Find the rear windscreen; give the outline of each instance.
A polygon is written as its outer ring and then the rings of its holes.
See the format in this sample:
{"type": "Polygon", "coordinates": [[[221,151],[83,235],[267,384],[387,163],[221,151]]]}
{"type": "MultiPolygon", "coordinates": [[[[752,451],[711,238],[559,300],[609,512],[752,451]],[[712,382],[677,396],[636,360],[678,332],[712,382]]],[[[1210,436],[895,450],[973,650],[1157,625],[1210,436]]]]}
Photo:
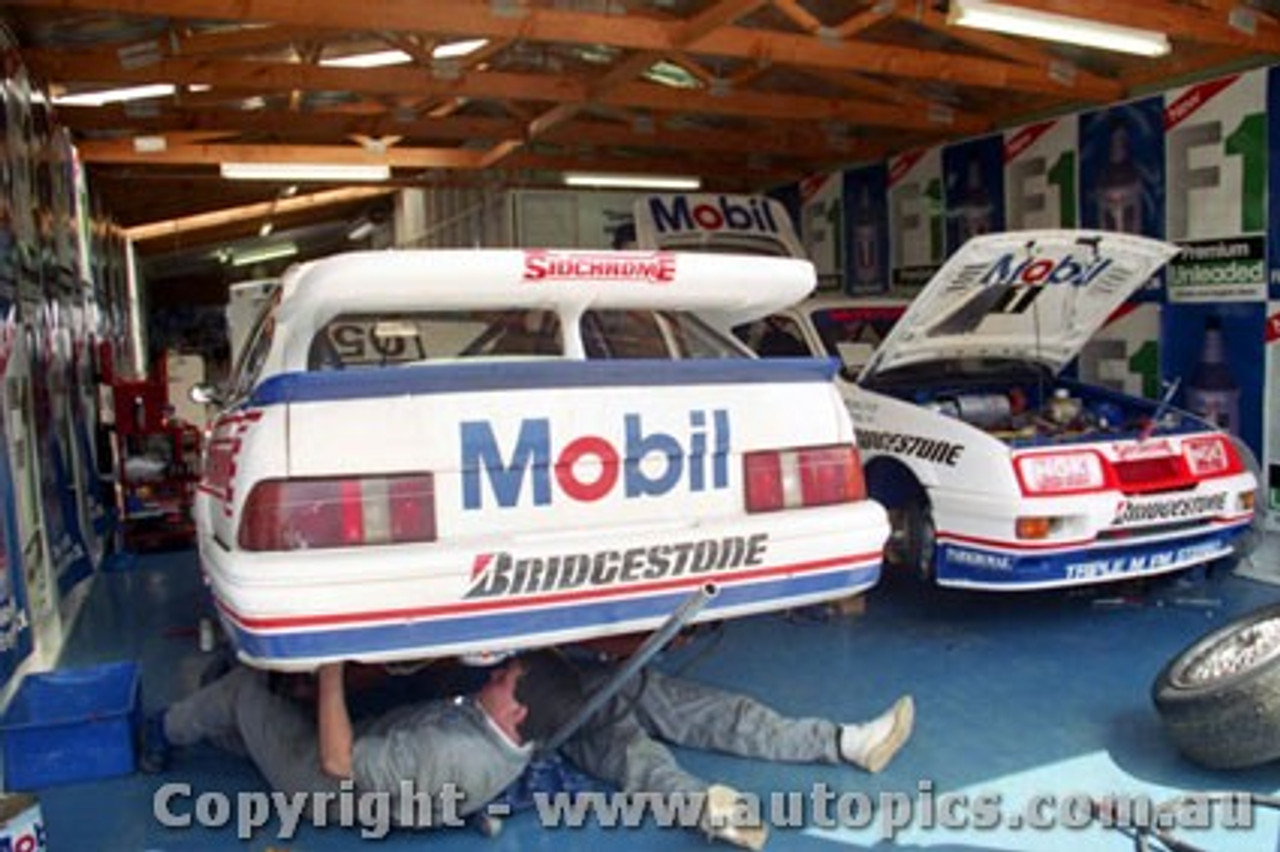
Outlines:
{"type": "Polygon", "coordinates": [[[307,368],[315,370],[386,366],[410,363],[485,357],[559,356],[563,351],[559,317],[553,312],[535,309],[503,310],[439,311],[376,315],[358,314],[339,315],[321,328],[311,343],[307,368]]]}

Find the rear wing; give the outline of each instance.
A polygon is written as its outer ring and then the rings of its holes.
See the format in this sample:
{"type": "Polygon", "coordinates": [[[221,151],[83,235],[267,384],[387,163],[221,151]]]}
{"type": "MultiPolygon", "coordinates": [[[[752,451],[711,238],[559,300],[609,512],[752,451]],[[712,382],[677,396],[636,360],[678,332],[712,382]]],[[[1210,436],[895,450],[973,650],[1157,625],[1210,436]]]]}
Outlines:
{"type": "Polygon", "coordinates": [[[721,252],[800,258],[807,257],[792,224],[789,213],[781,203],[769,197],[752,195],[681,194],[646,195],[635,202],[634,213],[637,247],[649,249],[721,252]]]}
{"type": "Polygon", "coordinates": [[[739,323],[762,317],[805,298],[817,284],[814,268],[807,260],[688,252],[501,249],[497,250],[393,250],[354,252],[323,259],[297,268],[285,279],[278,317],[281,322],[316,328],[332,317],[346,312],[412,310],[428,305],[440,309],[501,309],[515,307],[538,307],[565,313],[595,309],[689,310],[719,322],[739,323]]]}

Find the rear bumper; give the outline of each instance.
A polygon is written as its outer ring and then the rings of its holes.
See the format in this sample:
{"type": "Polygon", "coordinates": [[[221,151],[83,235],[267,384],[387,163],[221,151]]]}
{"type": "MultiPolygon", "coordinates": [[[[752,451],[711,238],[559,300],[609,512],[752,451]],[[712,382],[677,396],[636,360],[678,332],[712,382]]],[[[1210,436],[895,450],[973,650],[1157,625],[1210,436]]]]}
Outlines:
{"type": "Polygon", "coordinates": [[[1162,523],[1119,524],[1116,519],[1124,514],[1125,498],[1117,493],[1063,498],[1010,500],[938,494],[935,515],[937,530],[937,580],[939,585],[994,590],[1027,590],[1081,585],[1175,572],[1228,556],[1250,541],[1255,517],[1237,503],[1239,494],[1256,488],[1256,480],[1249,474],[1203,483],[1195,490],[1168,499],[1206,498],[1220,511],[1207,517],[1165,517],[1162,523]],[[1016,517],[1040,516],[1064,519],[1064,530],[1059,540],[1027,541],[1011,537],[1016,517]]]}
{"type": "Polygon", "coordinates": [[[473,654],[579,641],[650,630],[662,624],[690,595],[710,582],[719,590],[693,620],[707,622],[806,605],[862,592],[877,583],[888,525],[880,504],[866,503],[752,517],[730,524],[671,527],[643,531],[607,530],[532,540],[493,540],[480,547],[410,546],[272,554],[229,552],[209,540],[200,541],[202,562],[224,624],[243,659],[260,667],[305,670],[334,658],[379,661],[473,654]]]}

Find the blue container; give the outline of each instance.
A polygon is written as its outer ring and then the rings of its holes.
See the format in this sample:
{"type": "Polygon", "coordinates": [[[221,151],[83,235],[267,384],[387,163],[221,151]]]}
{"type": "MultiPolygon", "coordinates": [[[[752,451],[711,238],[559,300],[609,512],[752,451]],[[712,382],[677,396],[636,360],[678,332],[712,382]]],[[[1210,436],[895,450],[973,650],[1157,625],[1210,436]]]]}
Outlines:
{"type": "Polygon", "coordinates": [[[49,786],[131,773],[135,768],[135,743],[141,721],[140,673],[136,662],[119,662],[26,675],[0,722],[0,732],[3,736],[4,785],[7,790],[34,790],[49,786]]]}

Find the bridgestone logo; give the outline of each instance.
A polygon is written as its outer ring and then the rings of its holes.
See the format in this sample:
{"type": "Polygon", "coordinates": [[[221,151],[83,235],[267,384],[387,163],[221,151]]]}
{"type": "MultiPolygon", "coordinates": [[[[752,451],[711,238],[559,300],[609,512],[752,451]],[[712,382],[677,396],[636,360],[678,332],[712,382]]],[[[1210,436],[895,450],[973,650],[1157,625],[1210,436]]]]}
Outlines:
{"type": "Polygon", "coordinates": [[[764,564],[768,543],[768,533],[758,533],[753,535],[679,542],[615,550],[517,558],[506,552],[478,555],[473,573],[476,579],[465,597],[471,599],[515,595],[539,594],[575,589],[660,580],[668,578],[727,571],[764,564]]]}
{"type": "Polygon", "coordinates": [[[666,285],[674,282],[676,262],[674,255],[657,253],[621,258],[614,255],[526,251],[523,281],[565,280],[571,279],[592,280],[642,281],[653,284],[666,285]]]}
{"type": "Polygon", "coordinates": [[[1174,520],[1179,518],[1196,517],[1207,514],[1224,512],[1226,507],[1226,493],[1194,496],[1148,503],[1138,503],[1122,502],[1113,523],[1117,525],[1174,520]]]}
{"type": "Polygon", "coordinates": [[[963,450],[962,445],[940,440],[905,434],[862,429],[855,431],[859,449],[916,457],[929,461],[950,466],[955,466],[963,450]]]}

